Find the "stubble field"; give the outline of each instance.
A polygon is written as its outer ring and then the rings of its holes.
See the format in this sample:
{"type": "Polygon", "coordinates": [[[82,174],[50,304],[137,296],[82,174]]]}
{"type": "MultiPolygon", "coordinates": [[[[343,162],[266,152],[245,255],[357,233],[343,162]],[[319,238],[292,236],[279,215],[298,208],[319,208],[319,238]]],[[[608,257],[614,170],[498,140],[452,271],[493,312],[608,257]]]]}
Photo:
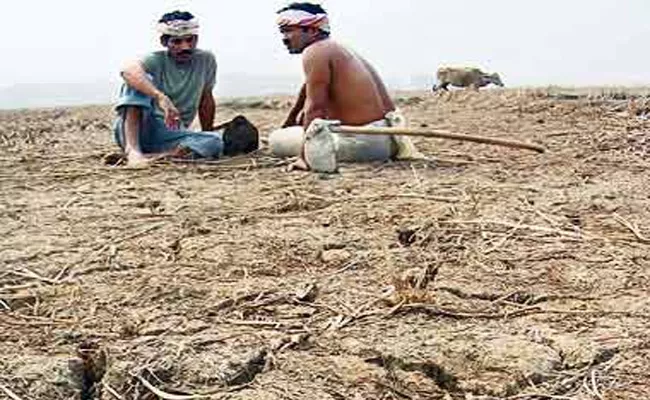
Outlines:
{"type": "MultiPolygon", "coordinates": [[[[284,171],[287,163],[265,153],[208,163],[160,163],[143,170],[107,165],[107,155],[115,151],[110,132],[113,115],[110,106],[0,112],[0,399],[68,399],[76,395],[106,399],[471,399],[650,399],[650,296],[650,125],[637,101],[631,110],[625,95],[598,96],[566,95],[543,90],[508,90],[446,94],[400,93],[397,100],[413,127],[427,126],[454,132],[531,141],[548,147],[546,154],[434,139],[417,139],[419,147],[432,161],[345,165],[336,176],[284,171]]],[[[224,100],[218,110],[219,121],[245,114],[265,134],[281,123],[289,108],[289,98],[224,100]]]]}

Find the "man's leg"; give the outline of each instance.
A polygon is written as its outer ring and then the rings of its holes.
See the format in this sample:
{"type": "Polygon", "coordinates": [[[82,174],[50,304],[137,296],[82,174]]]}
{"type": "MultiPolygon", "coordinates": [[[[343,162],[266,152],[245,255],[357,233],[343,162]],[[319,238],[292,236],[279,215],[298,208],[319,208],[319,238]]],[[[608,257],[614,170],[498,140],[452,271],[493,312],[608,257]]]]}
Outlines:
{"type": "Polygon", "coordinates": [[[204,133],[198,133],[181,130],[171,130],[166,127],[163,122],[153,115],[150,108],[137,103],[138,99],[136,96],[118,107],[119,116],[115,124],[115,139],[119,146],[125,151],[129,165],[138,166],[163,158],[218,158],[223,149],[223,142],[221,136],[204,133]],[[137,104],[132,105],[128,102],[133,100],[137,104]]]}
{"type": "Polygon", "coordinates": [[[191,158],[214,159],[220,158],[223,154],[224,150],[224,146],[223,137],[221,132],[205,132],[175,131],[171,130],[166,132],[166,144],[167,149],[162,150],[168,156],[175,158],[191,158]]]}
{"type": "Polygon", "coordinates": [[[141,110],[137,107],[125,107],[124,114],[124,126],[125,146],[128,147],[139,146],[137,140],[140,134],[140,120],[142,115],[141,110]],[[137,141],[133,141],[134,138],[137,141]]]}
{"type": "Polygon", "coordinates": [[[393,138],[388,135],[341,134],[337,134],[338,143],[337,156],[337,160],[341,162],[357,162],[362,163],[366,162],[387,161],[393,157],[396,151],[393,138]]]}
{"type": "Polygon", "coordinates": [[[127,158],[127,162],[129,166],[137,166],[146,164],[151,160],[143,153],[141,143],[142,113],[143,115],[141,108],[136,106],[126,106],[123,111],[123,131],[124,148],[127,158]]]}
{"type": "MultiPolygon", "coordinates": [[[[396,148],[393,137],[389,135],[340,134],[336,134],[338,141],[337,156],[337,160],[341,162],[365,162],[388,161],[396,154],[396,148]]],[[[395,113],[389,113],[385,118],[365,125],[371,127],[388,127],[392,125],[388,117],[397,120],[401,118],[395,113]]]]}
{"type": "Polygon", "coordinates": [[[134,163],[142,163],[164,158],[218,158],[223,151],[223,141],[220,134],[168,129],[162,121],[152,115],[144,108],[127,106],[120,109],[120,115],[115,125],[115,133],[116,141],[125,152],[130,162],[134,163]]]}
{"type": "Polygon", "coordinates": [[[277,157],[297,157],[297,160],[292,163],[288,166],[288,171],[299,170],[309,170],[309,167],[303,158],[304,130],[301,126],[293,126],[291,127],[283,128],[270,132],[268,140],[270,149],[272,154],[277,157]]]}
{"type": "Polygon", "coordinates": [[[146,143],[148,131],[151,127],[150,121],[153,108],[153,99],[136,90],[124,83],[120,90],[120,94],[117,101],[116,109],[118,116],[114,126],[114,134],[116,143],[123,149],[126,154],[129,165],[135,165],[146,164],[149,158],[146,154],[150,152],[147,148],[146,143]]]}
{"type": "Polygon", "coordinates": [[[270,150],[273,155],[277,157],[294,157],[300,155],[304,139],[304,131],[302,127],[298,126],[283,128],[271,132],[268,139],[270,150]]]}

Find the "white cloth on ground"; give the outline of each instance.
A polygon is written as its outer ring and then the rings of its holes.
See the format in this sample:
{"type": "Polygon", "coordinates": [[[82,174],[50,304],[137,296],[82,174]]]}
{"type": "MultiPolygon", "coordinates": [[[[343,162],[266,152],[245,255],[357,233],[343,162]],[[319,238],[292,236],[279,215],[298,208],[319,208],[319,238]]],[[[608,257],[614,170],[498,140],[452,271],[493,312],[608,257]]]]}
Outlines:
{"type": "MultiPolygon", "coordinates": [[[[317,119],[313,121],[305,134],[303,127],[292,127],[276,130],[269,135],[269,144],[271,152],[274,156],[285,157],[300,156],[304,143],[305,151],[305,159],[312,170],[324,172],[335,172],[338,162],[361,162],[384,161],[394,158],[398,148],[391,135],[375,135],[343,134],[331,132],[329,126],[341,124],[337,121],[317,119]]],[[[367,125],[368,126],[389,127],[389,121],[383,119],[367,125]]]]}
{"type": "MultiPolygon", "coordinates": [[[[332,136],[337,162],[353,162],[384,161],[390,159],[418,159],[425,158],[417,149],[410,139],[406,136],[343,134],[327,131],[327,135],[332,136]]],[[[276,130],[269,135],[269,145],[272,154],[279,157],[291,157],[300,155],[306,135],[302,127],[295,126],[276,130]]],[[[382,119],[369,124],[366,126],[389,127],[406,127],[406,118],[398,111],[391,111],[382,119]]],[[[332,125],[331,120],[324,125],[332,125]]],[[[331,142],[324,140],[323,145],[331,142]]]]}
{"type": "MultiPolygon", "coordinates": [[[[397,160],[407,160],[426,159],[426,156],[419,151],[409,136],[398,135],[394,135],[393,138],[397,147],[397,154],[393,157],[397,160]]],[[[385,118],[389,121],[389,127],[407,127],[407,122],[403,114],[398,110],[387,113],[385,118]]]]}

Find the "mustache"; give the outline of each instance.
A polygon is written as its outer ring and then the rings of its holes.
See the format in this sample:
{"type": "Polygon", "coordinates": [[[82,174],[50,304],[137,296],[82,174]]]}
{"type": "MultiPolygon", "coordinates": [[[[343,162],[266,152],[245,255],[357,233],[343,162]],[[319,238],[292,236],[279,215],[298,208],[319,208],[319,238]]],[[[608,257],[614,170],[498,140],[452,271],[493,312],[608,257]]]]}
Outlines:
{"type": "Polygon", "coordinates": [[[178,54],[182,56],[186,56],[192,55],[194,51],[190,49],[186,49],[179,52],[178,54]]]}

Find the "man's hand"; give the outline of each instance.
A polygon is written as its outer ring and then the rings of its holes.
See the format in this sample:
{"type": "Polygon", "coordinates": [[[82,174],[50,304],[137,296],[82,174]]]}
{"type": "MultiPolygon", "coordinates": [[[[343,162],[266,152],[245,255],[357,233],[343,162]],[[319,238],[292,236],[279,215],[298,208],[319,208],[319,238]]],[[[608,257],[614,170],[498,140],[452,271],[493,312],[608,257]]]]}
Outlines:
{"type": "Polygon", "coordinates": [[[171,100],[164,93],[160,92],[156,97],[158,105],[164,113],[166,126],[170,129],[180,129],[180,114],[179,112],[171,100]]]}
{"type": "Polygon", "coordinates": [[[139,60],[131,63],[122,69],[121,73],[126,83],[133,88],[142,93],[153,98],[164,113],[166,126],[171,129],[176,129],[180,128],[180,113],[170,99],[164,93],[157,89],[148,77],[143,65],[139,60]]]}

